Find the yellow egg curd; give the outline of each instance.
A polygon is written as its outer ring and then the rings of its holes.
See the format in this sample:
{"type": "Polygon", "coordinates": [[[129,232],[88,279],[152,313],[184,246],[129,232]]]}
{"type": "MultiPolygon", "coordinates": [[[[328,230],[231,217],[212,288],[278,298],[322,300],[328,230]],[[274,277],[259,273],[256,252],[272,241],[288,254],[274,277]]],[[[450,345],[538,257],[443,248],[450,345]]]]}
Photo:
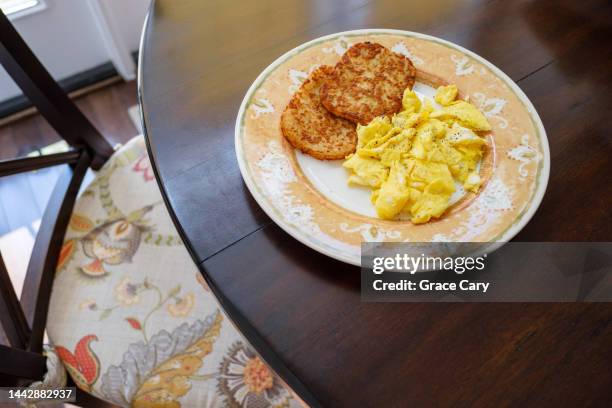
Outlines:
{"type": "Polygon", "coordinates": [[[357,125],[358,142],[356,152],[348,156],[342,166],[350,171],[348,184],[365,186],[372,189],[371,199],[379,217],[383,219],[395,219],[402,215],[408,216],[413,223],[420,224],[443,215],[449,206],[451,197],[460,183],[467,191],[477,192],[482,182],[479,173],[479,164],[487,141],[477,133],[492,130],[485,117],[476,107],[464,100],[457,100],[457,89],[455,85],[438,87],[434,100],[442,107],[436,110],[426,98],[424,104],[412,90],[406,88],[402,102],[402,111],[390,118],[385,116],[377,117],[365,126],[357,125]]]}

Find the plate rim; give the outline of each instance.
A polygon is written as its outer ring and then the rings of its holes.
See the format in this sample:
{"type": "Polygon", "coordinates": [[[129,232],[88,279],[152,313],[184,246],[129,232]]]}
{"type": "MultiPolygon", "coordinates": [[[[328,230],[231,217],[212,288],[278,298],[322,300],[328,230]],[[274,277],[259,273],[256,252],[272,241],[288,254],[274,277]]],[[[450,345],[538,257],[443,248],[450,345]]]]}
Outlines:
{"type": "Polygon", "coordinates": [[[476,53],[462,46],[439,37],[412,31],[405,30],[378,28],[369,28],[343,31],[321,36],[300,44],[279,56],[262,71],[251,84],[244,96],[237,114],[234,133],[234,144],[236,157],[242,178],[253,198],[271,220],[293,238],[310,248],[318,252],[337,260],[357,266],[361,266],[361,257],[355,258],[339,251],[333,252],[301,237],[302,232],[297,228],[279,218],[273,209],[260,194],[247,169],[247,164],[242,158],[244,157],[240,141],[241,125],[241,119],[245,114],[247,104],[263,79],[289,56],[314,43],[349,35],[360,35],[379,34],[402,35],[442,43],[463,53],[483,64],[507,84],[527,109],[541,137],[539,141],[542,155],[541,165],[541,173],[536,181],[536,188],[530,206],[518,215],[518,221],[510,227],[498,238],[489,242],[487,248],[489,253],[494,251],[515,237],[533,217],[539,208],[547,189],[550,173],[550,150],[547,134],[542,121],[532,102],[515,81],[495,65],[476,53]]]}

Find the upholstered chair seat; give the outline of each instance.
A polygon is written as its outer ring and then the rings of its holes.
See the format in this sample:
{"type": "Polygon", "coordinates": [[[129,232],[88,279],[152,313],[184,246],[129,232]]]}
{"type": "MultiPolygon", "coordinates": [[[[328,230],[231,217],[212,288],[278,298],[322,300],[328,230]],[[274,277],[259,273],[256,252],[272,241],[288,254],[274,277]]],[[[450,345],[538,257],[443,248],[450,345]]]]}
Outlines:
{"type": "Polygon", "coordinates": [[[174,228],[155,181],[142,135],[133,139],[116,152],[79,196],[66,234],[53,286],[47,325],[48,338],[74,382],[83,390],[114,405],[142,407],[301,407],[288,389],[254,351],[229,320],[208,288],[174,228]]]}

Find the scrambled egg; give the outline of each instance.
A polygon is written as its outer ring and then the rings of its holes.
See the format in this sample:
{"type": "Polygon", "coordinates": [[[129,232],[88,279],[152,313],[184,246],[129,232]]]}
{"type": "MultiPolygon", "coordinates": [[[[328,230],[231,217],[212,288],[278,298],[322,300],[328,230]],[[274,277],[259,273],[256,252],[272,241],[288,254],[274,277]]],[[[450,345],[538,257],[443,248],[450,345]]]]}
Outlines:
{"type": "Polygon", "coordinates": [[[413,223],[420,224],[441,216],[450,205],[450,199],[455,190],[456,183],[462,184],[467,191],[477,192],[482,182],[478,173],[478,165],[482,157],[486,140],[476,133],[491,130],[490,124],[478,109],[466,101],[456,100],[457,90],[455,84],[438,88],[434,100],[443,107],[436,111],[428,99],[423,103],[413,91],[408,89],[404,92],[401,111],[391,118],[382,116],[374,119],[367,125],[357,127],[358,141],[356,153],[349,155],[342,165],[351,172],[348,184],[365,186],[372,189],[371,198],[379,218],[392,219],[400,215],[407,215],[413,223]]]}

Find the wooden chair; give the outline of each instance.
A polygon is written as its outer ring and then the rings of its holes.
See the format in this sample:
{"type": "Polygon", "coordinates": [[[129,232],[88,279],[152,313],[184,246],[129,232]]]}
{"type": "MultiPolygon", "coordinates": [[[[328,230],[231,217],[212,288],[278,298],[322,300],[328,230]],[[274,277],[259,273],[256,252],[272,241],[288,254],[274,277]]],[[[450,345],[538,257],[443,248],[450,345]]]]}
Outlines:
{"type": "MultiPolygon", "coordinates": [[[[39,112],[71,147],[70,151],[36,157],[20,158],[0,161],[0,177],[63,164],[69,165],[61,175],[53,191],[43,216],[28,266],[21,297],[17,297],[0,253],[0,386],[23,386],[32,381],[42,380],[46,370],[46,359],[42,354],[43,340],[53,279],[64,236],[79,189],[88,168],[99,169],[114,151],[111,146],[68,97],[43,66],[17,32],[4,14],[0,10],[0,62],[39,112]]],[[[79,393],[79,400],[88,406],[108,405],[84,393],[79,393]]]]}
{"type": "Polygon", "coordinates": [[[177,234],[154,178],[143,136],[136,136],[115,152],[55,83],[4,16],[0,13],[0,61],[40,112],[73,148],[65,153],[0,162],[0,176],[61,164],[70,164],[56,186],[42,220],[28,268],[21,299],[17,298],[0,255],[0,386],[26,385],[44,378],[47,362],[43,354],[43,335],[46,330],[54,351],[48,355],[60,358],[77,389],[77,403],[88,407],[116,405],[123,406],[232,406],[300,408],[304,406],[291,390],[264,361],[225,313],[177,234]],[[98,171],[92,182],[79,194],[79,188],[89,167],[98,171]]]}

